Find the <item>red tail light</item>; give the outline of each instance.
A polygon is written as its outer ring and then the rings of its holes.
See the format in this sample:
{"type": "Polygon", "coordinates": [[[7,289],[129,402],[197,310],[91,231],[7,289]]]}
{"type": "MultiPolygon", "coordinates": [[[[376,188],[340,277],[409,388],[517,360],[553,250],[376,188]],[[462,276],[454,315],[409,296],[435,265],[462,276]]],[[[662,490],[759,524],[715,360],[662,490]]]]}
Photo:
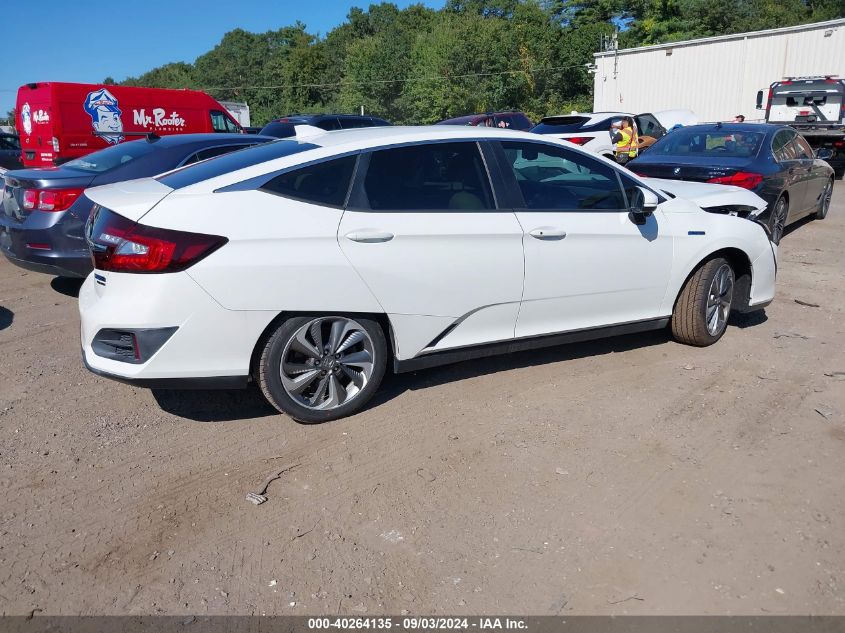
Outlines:
{"type": "Polygon", "coordinates": [[[738,186],[747,189],[753,189],[762,182],[763,178],[761,174],[739,171],[732,175],[712,178],[706,182],[717,184],[722,184],[738,186]]]}
{"type": "Polygon", "coordinates": [[[23,209],[36,209],[44,211],[63,211],[69,208],[82,195],[83,189],[79,188],[71,189],[47,189],[41,190],[27,189],[23,191],[23,209]]]}
{"type": "Polygon", "coordinates": [[[570,137],[562,139],[577,145],[583,145],[592,140],[592,137],[570,137]]]}
{"type": "Polygon", "coordinates": [[[29,210],[33,209],[37,206],[38,198],[38,190],[33,190],[28,189],[23,191],[23,208],[29,210]]]}
{"type": "Polygon", "coordinates": [[[224,237],[151,227],[139,224],[108,210],[95,206],[87,230],[95,268],[106,271],[134,273],[165,273],[185,270],[225,244],[228,240],[224,237]]]}

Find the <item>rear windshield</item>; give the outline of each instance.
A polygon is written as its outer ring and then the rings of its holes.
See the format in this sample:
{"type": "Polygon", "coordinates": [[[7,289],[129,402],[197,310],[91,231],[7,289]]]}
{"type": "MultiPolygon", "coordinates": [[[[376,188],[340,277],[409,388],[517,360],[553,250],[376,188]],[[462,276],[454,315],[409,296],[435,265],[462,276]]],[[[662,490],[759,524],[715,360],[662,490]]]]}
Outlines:
{"type": "MultiPolygon", "coordinates": [[[[273,136],[279,138],[287,138],[295,135],[294,123],[273,121],[262,128],[259,134],[273,136]]],[[[303,122],[297,124],[305,124],[303,122]]]]}
{"type": "Polygon", "coordinates": [[[20,150],[21,148],[18,138],[14,136],[4,136],[0,136],[0,149],[13,150],[20,150]]]}
{"type": "Polygon", "coordinates": [[[234,171],[286,156],[317,148],[319,146],[308,143],[301,143],[294,140],[279,140],[252,146],[187,166],[158,177],[157,180],[170,188],[177,189],[188,186],[234,171]]]}
{"type": "Polygon", "coordinates": [[[662,138],[649,149],[649,155],[656,154],[676,156],[737,157],[750,157],[756,155],[765,134],[757,132],[722,132],[686,131],[682,129],[673,132],[662,138]]]}
{"type": "Polygon", "coordinates": [[[585,116],[562,116],[558,117],[548,117],[540,121],[530,132],[541,134],[561,134],[592,130],[610,130],[610,119],[605,119],[590,125],[586,125],[590,118],[585,116]]]}
{"type": "Polygon", "coordinates": [[[464,125],[471,126],[476,118],[473,114],[468,116],[466,116],[448,119],[437,122],[436,125],[464,125]]]}
{"type": "Polygon", "coordinates": [[[82,171],[93,173],[101,173],[107,171],[150,153],[155,150],[154,144],[142,139],[122,143],[67,162],[64,166],[82,171]]]}

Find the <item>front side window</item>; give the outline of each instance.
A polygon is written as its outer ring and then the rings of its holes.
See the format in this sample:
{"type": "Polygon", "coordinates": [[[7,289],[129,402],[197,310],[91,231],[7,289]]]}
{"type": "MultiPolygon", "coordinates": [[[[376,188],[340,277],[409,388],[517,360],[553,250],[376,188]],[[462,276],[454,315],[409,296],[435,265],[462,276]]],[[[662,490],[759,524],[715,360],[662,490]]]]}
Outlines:
{"type": "Polygon", "coordinates": [[[501,143],[507,160],[523,196],[526,208],[542,210],[620,210],[626,208],[625,200],[614,168],[584,155],[559,147],[522,141],[506,141],[501,143]]]}
{"type": "Polygon", "coordinates": [[[371,210],[403,210],[407,211],[446,210],[464,211],[494,209],[495,205],[485,167],[477,144],[473,142],[454,142],[450,143],[431,143],[376,151],[372,153],[364,183],[364,188],[371,210]]]}
{"type": "Polygon", "coordinates": [[[637,116],[637,126],[640,135],[650,136],[656,138],[663,136],[664,131],[657,119],[651,115],[646,114],[637,116]]]}
{"type": "Polygon", "coordinates": [[[291,198],[328,206],[340,207],[344,204],[354,169],[357,156],[353,155],[317,163],[287,172],[275,177],[262,187],[263,191],[291,198]]]}
{"type": "Polygon", "coordinates": [[[215,132],[224,133],[236,133],[240,131],[233,121],[221,111],[213,110],[210,113],[212,123],[212,127],[215,132]]]}

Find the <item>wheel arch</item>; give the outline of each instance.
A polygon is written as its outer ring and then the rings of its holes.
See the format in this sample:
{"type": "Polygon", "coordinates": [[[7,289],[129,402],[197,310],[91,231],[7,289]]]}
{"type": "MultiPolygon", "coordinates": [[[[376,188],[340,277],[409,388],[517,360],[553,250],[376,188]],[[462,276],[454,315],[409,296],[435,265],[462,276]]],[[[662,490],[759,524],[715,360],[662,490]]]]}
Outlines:
{"type": "Polygon", "coordinates": [[[734,304],[731,309],[741,312],[748,311],[751,295],[753,272],[751,261],[747,253],[738,247],[725,247],[711,252],[697,261],[687,272],[681,284],[676,290],[672,305],[673,312],[684,288],[696,271],[708,261],[723,256],[730,264],[734,271],[735,279],[734,304]]]}
{"type": "Polygon", "coordinates": [[[353,318],[366,318],[377,322],[381,326],[388,344],[387,346],[390,356],[387,360],[388,367],[392,367],[392,361],[395,355],[395,345],[394,334],[388,316],[383,313],[328,311],[282,311],[268,323],[256,341],[250,356],[249,375],[254,380],[262,352],[267,341],[282,323],[292,318],[307,316],[319,317],[333,314],[347,316],[353,318]]]}

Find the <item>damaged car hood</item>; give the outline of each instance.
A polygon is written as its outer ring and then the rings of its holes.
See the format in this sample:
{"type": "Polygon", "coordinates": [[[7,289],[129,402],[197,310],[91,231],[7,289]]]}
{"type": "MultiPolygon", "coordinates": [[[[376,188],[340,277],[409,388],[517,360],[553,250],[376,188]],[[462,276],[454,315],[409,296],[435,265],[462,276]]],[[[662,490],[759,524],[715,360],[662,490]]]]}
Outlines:
{"type": "Polygon", "coordinates": [[[735,206],[740,207],[750,207],[755,211],[748,214],[754,216],[765,210],[767,206],[766,202],[755,193],[737,186],[653,178],[642,178],[648,185],[657,190],[672,197],[679,197],[690,201],[704,209],[727,207],[735,206]]]}

